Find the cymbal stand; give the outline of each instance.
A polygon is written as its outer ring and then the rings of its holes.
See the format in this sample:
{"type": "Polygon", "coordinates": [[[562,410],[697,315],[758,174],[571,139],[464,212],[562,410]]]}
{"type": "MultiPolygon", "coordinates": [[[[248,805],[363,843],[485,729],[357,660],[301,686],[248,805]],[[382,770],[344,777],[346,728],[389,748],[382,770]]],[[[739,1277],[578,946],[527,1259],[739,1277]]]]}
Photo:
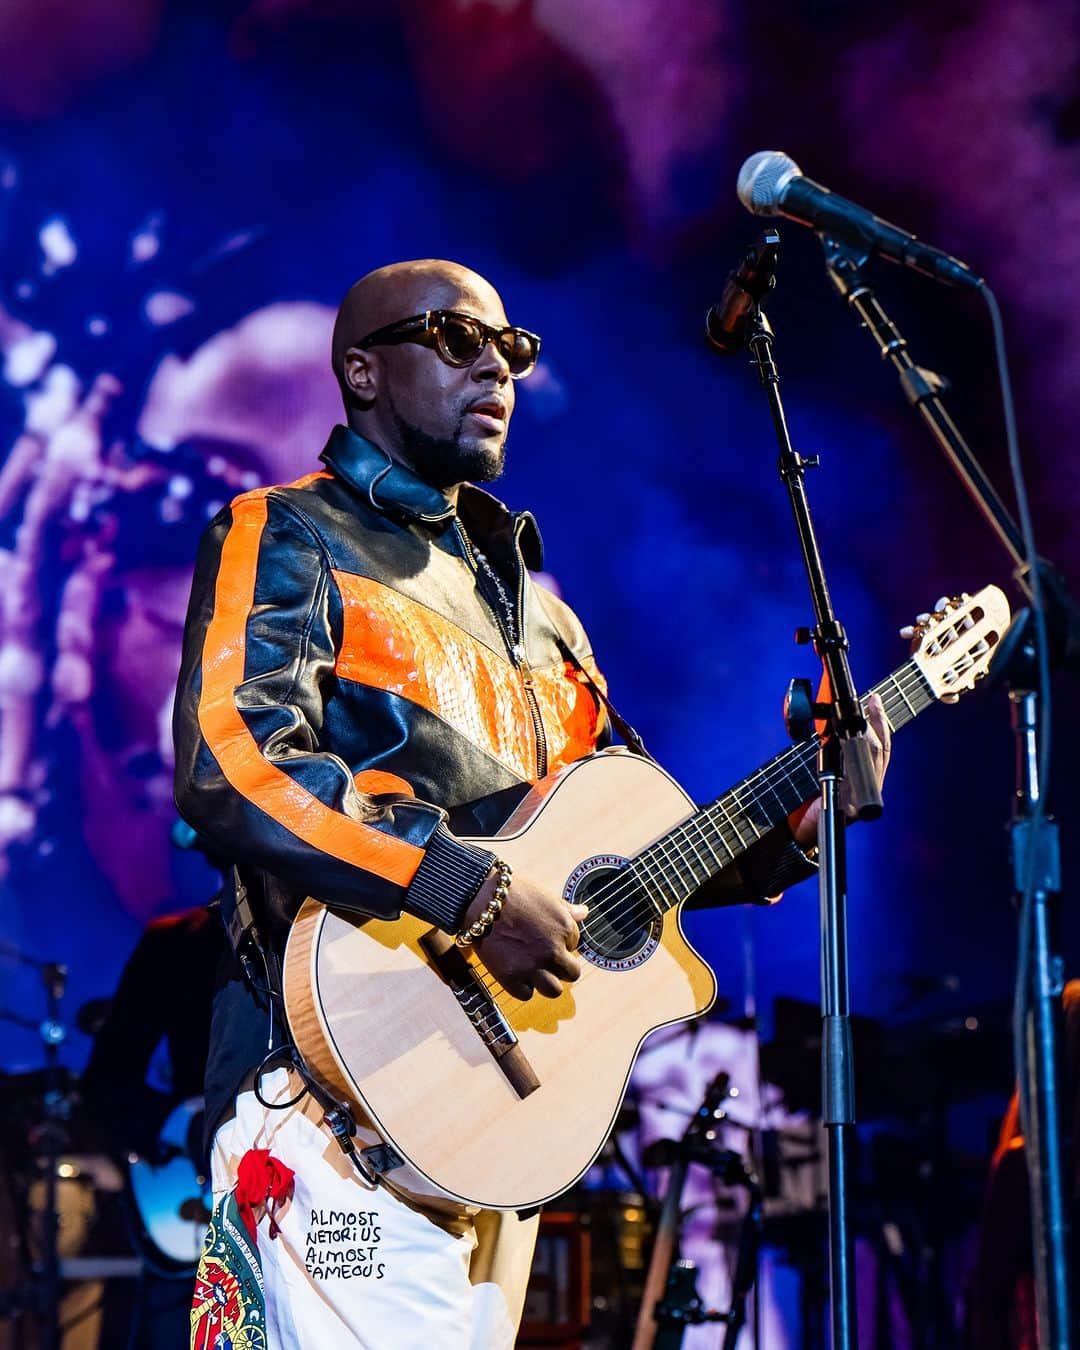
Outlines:
{"type": "Polygon", "coordinates": [[[1029,596],[1040,587],[1049,619],[1049,650],[1039,655],[1038,625],[1030,609],[1021,610],[998,649],[991,670],[992,678],[1008,682],[1016,756],[1016,786],[1010,830],[1014,889],[1019,918],[1020,977],[1016,993],[1016,1055],[1030,1187],[1039,1344],[1049,1350],[1065,1350],[1073,1343],[1070,1303],[1069,1240],[1060,1108],[1061,1002],[1064,969],[1058,937],[1061,886],[1058,824],[1044,809],[1047,784],[1040,781],[1041,716],[1038,667],[1041,659],[1080,673],[1080,613],[1060,574],[1040,558],[1035,580],[1029,575],[1023,535],[941,401],[945,380],[916,363],[902,335],[860,272],[867,257],[857,250],[823,236],[828,277],[899,376],[903,391],[962,481],[975,504],[1015,564],[1014,577],[1029,596]]]}
{"type": "Polygon", "coordinates": [[[854,1251],[848,1196],[855,1119],[853,1053],[849,1003],[844,814],[840,797],[841,780],[847,779],[849,801],[860,819],[876,819],[882,812],[880,791],[865,731],[867,726],[850,668],[847,635],[834,610],[806,494],[804,477],[807,469],[818,466],[818,457],[802,457],[793,447],[780,394],[771,328],[759,304],[748,318],[747,343],[767,397],[780,452],[779,472],[789,494],[816,619],[814,629],[797,634],[797,640],[812,641],[822,663],[831,702],[813,707],[814,716],[827,722],[817,766],[822,806],[819,824],[822,990],[822,1051],[823,1119],[828,1135],[830,1301],[833,1350],[854,1350],[856,1342],[856,1305],[854,1281],[854,1251]]]}

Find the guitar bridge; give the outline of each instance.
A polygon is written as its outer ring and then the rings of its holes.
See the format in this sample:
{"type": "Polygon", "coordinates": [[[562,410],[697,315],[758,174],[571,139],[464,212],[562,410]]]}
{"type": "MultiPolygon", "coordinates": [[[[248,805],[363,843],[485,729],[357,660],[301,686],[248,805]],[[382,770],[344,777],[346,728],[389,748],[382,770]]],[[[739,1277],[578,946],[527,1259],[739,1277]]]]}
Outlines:
{"type": "Polygon", "coordinates": [[[419,938],[419,942],[428,958],[443,977],[469,1021],[519,1097],[524,1098],[539,1087],[540,1083],[504,1014],[454,941],[440,930],[433,928],[419,938]]]}
{"type": "Polygon", "coordinates": [[[471,980],[469,985],[462,984],[453,979],[449,980],[449,987],[468,1018],[493,1055],[499,1058],[519,1043],[516,1035],[496,1003],[470,969],[471,980]]]}

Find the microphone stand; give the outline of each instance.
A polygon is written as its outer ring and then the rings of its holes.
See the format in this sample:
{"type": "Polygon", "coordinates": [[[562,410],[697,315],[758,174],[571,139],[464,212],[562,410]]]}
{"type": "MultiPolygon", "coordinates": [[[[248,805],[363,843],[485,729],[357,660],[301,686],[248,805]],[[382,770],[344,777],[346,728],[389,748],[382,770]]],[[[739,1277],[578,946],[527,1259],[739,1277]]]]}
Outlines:
{"type": "MultiPolygon", "coordinates": [[[[1014,891],[1021,923],[1020,948],[1029,945],[1030,956],[1015,1029],[1030,1197],[1040,1347],[1066,1350],[1073,1343],[1069,1291],[1069,1240],[1060,1112],[1061,998],[1064,966],[1058,934],[1061,890],[1058,822],[1038,810],[1048,785],[1039,781],[1038,748],[1040,743],[1036,632],[1029,609],[1019,612],[995,657],[991,675],[1008,683],[1016,748],[1016,786],[1010,830],[1014,891]],[[1033,881],[1030,914],[1023,904],[1030,877],[1033,881]]],[[[897,371],[905,396],[920,415],[1014,563],[1016,579],[1030,597],[1031,587],[1021,532],[942,403],[943,379],[916,364],[904,339],[860,273],[867,255],[823,236],[828,275],[837,292],[857,314],[883,355],[897,371]]],[[[1040,558],[1039,579],[1047,602],[1052,661],[1080,674],[1080,615],[1061,575],[1040,558]]]]}
{"type": "Polygon", "coordinates": [[[840,781],[847,778],[850,802],[861,819],[874,819],[882,813],[882,801],[865,731],[866,722],[849,666],[847,635],[833,608],[805,489],[805,470],[818,464],[817,457],[804,458],[793,449],[779,390],[779,373],[773,357],[773,332],[758,304],[747,319],[747,342],[768,400],[780,451],[779,471],[789,493],[815,614],[815,627],[796,640],[812,640],[823,665],[830,701],[814,710],[828,724],[817,763],[822,807],[819,823],[822,990],[822,1057],[823,1119],[828,1135],[829,1242],[832,1342],[834,1350],[854,1350],[856,1342],[856,1307],[854,1277],[854,1246],[848,1207],[855,1114],[852,1036],[849,1005],[844,814],[840,799],[840,781]]]}

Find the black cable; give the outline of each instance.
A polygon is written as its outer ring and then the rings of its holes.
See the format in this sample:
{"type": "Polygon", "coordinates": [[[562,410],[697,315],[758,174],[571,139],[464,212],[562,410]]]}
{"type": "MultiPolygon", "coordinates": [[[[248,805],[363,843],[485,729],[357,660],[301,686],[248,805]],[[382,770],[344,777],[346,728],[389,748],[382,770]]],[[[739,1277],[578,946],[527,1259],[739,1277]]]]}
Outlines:
{"type": "Polygon", "coordinates": [[[285,1110],[296,1106],[310,1090],[307,1073],[295,1048],[291,1046],[280,1046],[271,1050],[260,1062],[255,1072],[253,1090],[259,1104],[269,1110],[285,1110]],[[262,1096],[260,1085],[261,1078],[268,1065],[277,1059],[284,1059],[288,1061],[287,1067],[292,1068],[299,1076],[303,1085],[295,1097],[283,1102],[272,1102],[262,1096]]]}

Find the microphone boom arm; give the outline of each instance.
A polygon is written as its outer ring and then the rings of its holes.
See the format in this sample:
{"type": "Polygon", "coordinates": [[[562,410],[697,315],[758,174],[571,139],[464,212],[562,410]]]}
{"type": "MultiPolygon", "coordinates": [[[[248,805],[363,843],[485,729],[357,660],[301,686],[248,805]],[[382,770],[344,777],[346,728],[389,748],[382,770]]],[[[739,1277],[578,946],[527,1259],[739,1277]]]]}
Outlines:
{"type": "Polygon", "coordinates": [[[922,418],[1018,569],[1026,565],[1021,531],[942,402],[939,392],[945,387],[940,378],[916,364],[903,337],[863,278],[861,270],[868,254],[821,233],[828,276],[838,294],[855,311],[878,346],[881,356],[889,361],[897,372],[906,398],[922,418]]]}

